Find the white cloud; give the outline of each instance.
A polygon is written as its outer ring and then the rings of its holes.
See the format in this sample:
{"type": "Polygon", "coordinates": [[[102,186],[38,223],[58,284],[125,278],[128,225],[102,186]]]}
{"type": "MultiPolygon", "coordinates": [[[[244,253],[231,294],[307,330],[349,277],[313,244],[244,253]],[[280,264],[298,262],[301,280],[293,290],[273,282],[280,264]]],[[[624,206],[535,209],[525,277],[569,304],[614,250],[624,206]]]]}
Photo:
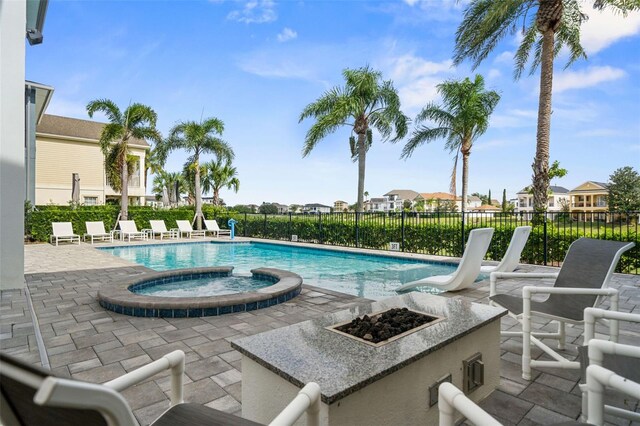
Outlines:
{"type": "Polygon", "coordinates": [[[284,42],[297,38],[297,32],[289,28],[285,27],[282,31],[282,32],[277,35],[277,40],[280,42],[284,42]]]}
{"type": "MultiPolygon", "coordinates": [[[[49,114],[82,119],[89,119],[86,109],[86,104],[81,101],[67,99],[59,95],[60,96],[53,96],[51,102],[47,108],[46,114],[49,114]]],[[[104,121],[105,117],[102,113],[96,113],[93,120],[104,121]]]]}
{"type": "Polygon", "coordinates": [[[266,23],[275,21],[277,18],[277,14],[275,10],[275,3],[271,0],[250,0],[245,3],[243,9],[232,11],[227,15],[227,19],[247,23],[266,23]]]}
{"type": "Polygon", "coordinates": [[[554,92],[559,93],[566,90],[583,88],[595,86],[601,83],[609,81],[617,80],[627,75],[623,70],[609,66],[595,66],[579,71],[566,71],[554,76],[553,87],[554,92]]]}
{"type": "Polygon", "coordinates": [[[537,114],[537,110],[516,109],[512,109],[502,114],[493,114],[490,118],[490,128],[509,128],[534,127],[536,126],[537,114]]]}
{"type": "Polygon", "coordinates": [[[514,52],[510,51],[505,51],[496,56],[495,60],[494,58],[494,63],[498,64],[499,63],[511,64],[513,61],[514,52]]]}
{"type": "Polygon", "coordinates": [[[622,14],[613,12],[612,10],[607,9],[603,11],[591,10],[587,11],[589,19],[581,25],[581,43],[588,55],[592,54],[604,49],[622,38],[629,37],[640,34],[640,12],[631,12],[625,18],[622,14]]]}
{"type": "Polygon", "coordinates": [[[595,129],[590,129],[578,132],[576,135],[580,137],[603,137],[624,136],[625,132],[621,130],[605,128],[597,128],[595,129]]]}
{"type": "Polygon", "coordinates": [[[493,68],[491,69],[490,69],[487,75],[488,79],[495,79],[502,76],[502,72],[500,70],[493,68]]]}
{"type": "Polygon", "coordinates": [[[388,59],[385,67],[389,71],[384,73],[385,77],[391,79],[397,87],[402,103],[403,111],[407,114],[412,115],[427,103],[436,99],[437,95],[436,85],[443,81],[443,74],[449,74],[453,72],[451,59],[440,62],[432,62],[411,54],[406,54],[388,59]]]}

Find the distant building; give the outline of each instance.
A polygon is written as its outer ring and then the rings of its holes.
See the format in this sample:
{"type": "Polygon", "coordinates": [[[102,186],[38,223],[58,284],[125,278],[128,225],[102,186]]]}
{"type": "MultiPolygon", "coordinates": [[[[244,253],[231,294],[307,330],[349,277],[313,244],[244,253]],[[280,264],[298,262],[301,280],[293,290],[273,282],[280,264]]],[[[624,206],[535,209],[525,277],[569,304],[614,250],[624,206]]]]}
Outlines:
{"type": "Polygon", "coordinates": [[[585,220],[587,221],[604,219],[605,214],[608,210],[608,205],[607,201],[609,184],[595,181],[587,181],[567,193],[570,197],[571,212],[574,217],[579,220],[585,220]]]}
{"type": "Polygon", "coordinates": [[[350,206],[349,205],[348,203],[344,201],[339,200],[334,202],[334,207],[333,207],[335,212],[341,212],[348,211],[350,206]]]}
{"type": "MultiPolygon", "coordinates": [[[[560,186],[549,186],[549,194],[546,208],[547,212],[561,212],[569,206],[570,200],[569,190],[560,186]]],[[[534,210],[533,205],[533,193],[532,195],[529,185],[517,193],[518,200],[516,206],[516,211],[529,217],[534,210]]]]}
{"type": "Polygon", "coordinates": [[[278,203],[271,203],[278,208],[278,214],[284,214],[289,212],[289,206],[287,205],[282,204],[278,203]]]}
{"type": "Polygon", "coordinates": [[[411,190],[395,189],[383,195],[387,198],[387,211],[402,211],[404,208],[405,201],[409,201],[411,205],[411,208],[413,208],[415,202],[423,199],[418,192],[411,190]]]}
{"type": "Polygon", "coordinates": [[[368,203],[365,203],[365,211],[378,212],[387,212],[389,204],[387,197],[375,197],[369,199],[368,203]]]}
{"type": "MultiPolygon", "coordinates": [[[[36,129],[35,174],[35,205],[49,204],[66,205],[72,200],[72,175],[78,172],[80,180],[80,203],[86,205],[97,205],[104,204],[109,200],[120,200],[120,193],[112,189],[107,179],[104,165],[105,159],[98,143],[105,123],[44,114],[36,129]]],[[[146,141],[138,139],[129,139],[130,154],[136,158],[134,171],[128,182],[129,204],[134,205],[144,205],[146,192],[144,177],[145,156],[150,147],[146,141]]]]}
{"type": "Polygon", "coordinates": [[[320,213],[330,213],[331,211],[331,207],[326,205],[316,203],[312,203],[310,204],[305,204],[302,209],[303,213],[315,214],[320,213]]]}
{"type": "Polygon", "coordinates": [[[457,209],[456,204],[457,197],[453,194],[442,192],[436,192],[434,193],[421,193],[419,194],[424,201],[424,205],[425,211],[431,211],[452,210],[457,209]]]}

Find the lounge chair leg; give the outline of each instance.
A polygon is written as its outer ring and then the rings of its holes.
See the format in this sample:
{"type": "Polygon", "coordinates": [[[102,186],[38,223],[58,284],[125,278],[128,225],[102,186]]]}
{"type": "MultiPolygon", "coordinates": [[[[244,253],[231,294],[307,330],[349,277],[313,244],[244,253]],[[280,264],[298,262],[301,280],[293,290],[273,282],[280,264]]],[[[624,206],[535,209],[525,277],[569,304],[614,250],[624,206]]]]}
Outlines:
{"type": "Polygon", "coordinates": [[[558,321],[558,336],[559,334],[558,344],[557,348],[560,350],[564,350],[565,348],[566,332],[565,328],[566,324],[562,321],[558,321]]]}
{"type": "Polygon", "coordinates": [[[522,377],[526,380],[531,380],[531,319],[530,310],[531,294],[525,291],[523,293],[523,305],[522,330],[522,351],[523,349],[522,358],[522,377]]]}

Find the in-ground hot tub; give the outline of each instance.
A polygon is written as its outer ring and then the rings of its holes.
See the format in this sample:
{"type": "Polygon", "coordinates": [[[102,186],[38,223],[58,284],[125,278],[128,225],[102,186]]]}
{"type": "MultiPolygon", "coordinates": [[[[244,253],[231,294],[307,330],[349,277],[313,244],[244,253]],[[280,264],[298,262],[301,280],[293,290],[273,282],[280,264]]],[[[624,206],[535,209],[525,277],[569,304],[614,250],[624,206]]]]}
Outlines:
{"type": "Polygon", "coordinates": [[[232,276],[233,267],[220,267],[190,268],[135,276],[115,283],[106,285],[98,291],[98,301],[103,308],[122,314],[143,317],[160,317],[181,318],[223,315],[229,313],[249,311],[269,307],[289,300],[301,293],[302,279],[299,275],[287,271],[270,268],[251,269],[252,276],[232,276]]]}

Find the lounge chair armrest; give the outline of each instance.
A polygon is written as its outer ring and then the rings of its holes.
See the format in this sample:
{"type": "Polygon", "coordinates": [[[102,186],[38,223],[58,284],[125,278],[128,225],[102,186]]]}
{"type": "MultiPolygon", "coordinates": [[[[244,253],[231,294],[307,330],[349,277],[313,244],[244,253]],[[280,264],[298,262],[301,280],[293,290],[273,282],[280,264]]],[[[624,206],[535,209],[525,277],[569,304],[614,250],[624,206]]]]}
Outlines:
{"type": "Polygon", "coordinates": [[[614,327],[617,321],[635,322],[640,324],[640,314],[636,314],[589,307],[584,310],[584,340],[585,344],[595,337],[595,327],[596,321],[602,319],[609,320],[610,330],[610,334],[613,341],[617,341],[617,327],[614,327]]]}
{"type": "Polygon", "coordinates": [[[618,295],[618,290],[611,288],[582,288],[560,287],[549,287],[525,286],[523,289],[523,298],[530,298],[532,294],[554,294],[577,295],[594,295],[614,297],[618,295]]]}
{"type": "Polygon", "coordinates": [[[558,277],[558,273],[537,273],[515,272],[490,272],[490,296],[493,296],[497,294],[496,291],[497,280],[500,278],[538,278],[536,279],[545,278],[554,278],[554,279],[558,277]]]}
{"type": "Polygon", "coordinates": [[[632,345],[627,345],[605,340],[595,339],[589,341],[588,346],[588,350],[589,364],[602,366],[605,354],[614,355],[619,355],[627,357],[640,358],[640,347],[632,345]]]}
{"type": "Polygon", "coordinates": [[[106,386],[117,391],[121,391],[129,387],[148,379],[165,370],[171,369],[171,404],[172,406],[183,402],[183,382],[185,359],[185,353],[179,349],[168,354],[157,360],[103,384],[106,386]]]}

